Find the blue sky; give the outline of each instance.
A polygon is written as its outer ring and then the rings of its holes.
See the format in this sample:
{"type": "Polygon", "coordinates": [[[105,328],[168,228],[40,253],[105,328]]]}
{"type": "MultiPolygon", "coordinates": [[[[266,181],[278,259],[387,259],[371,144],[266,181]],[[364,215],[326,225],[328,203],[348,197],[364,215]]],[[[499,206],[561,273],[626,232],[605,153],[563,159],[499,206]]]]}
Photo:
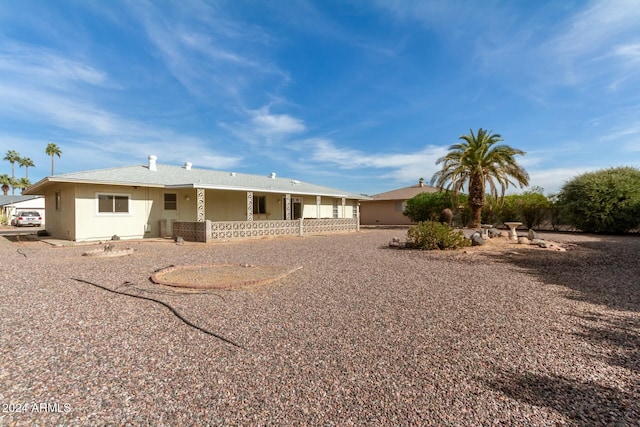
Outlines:
{"type": "MultiPolygon", "coordinates": [[[[13,149],[35,161],[28,174],[33,183],[50,173],[50,158],[44,153],[47,143],[54,142],[62,149],[62,158],[56,158],[56,173],[147,163],[148,154],[157,154],[159,163],[180,164],[190,160],[194,166],[265,175],[274,172],[281,176],[371,195],[416,183],[419,177],[429,180],[437,168],[435,162],[459,136],[481,127],[501,134],[507,144],[528,152],[519,161],[531,175],[531,185],[542,186],[546,193],[557,192],[565,181],[586,171],[623,165],[640,167],[640,0],[486,1],[371,0],[204,1],[192,0],[124,1],[0,0],[0,153],[13,149]]],[[[0,173],[10,173],[9,162],[0,162],[0,173]]],[[[24,168],[16,167],[16,176],[24,176],[24,168]]]]}

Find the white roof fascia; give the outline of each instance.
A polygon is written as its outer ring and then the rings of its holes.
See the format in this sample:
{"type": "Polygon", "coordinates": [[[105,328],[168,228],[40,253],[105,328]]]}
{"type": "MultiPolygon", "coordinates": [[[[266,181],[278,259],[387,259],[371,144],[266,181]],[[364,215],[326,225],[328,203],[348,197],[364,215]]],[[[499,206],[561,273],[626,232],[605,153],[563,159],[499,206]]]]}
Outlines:
{"type": "Polygon", "coordinates": [[[316,195],[328,197],[360,198],[341,193],[337,194],[333,194],[321,192],[297,191],[291,191],[283,189],[269,188],[271,189],[234,186],[211,185],[199,184],[178,184],[174,185],[168,185],[164,188],[178,189],[183,188],[196,188],[215,190],[243,191],[247,191],[263,193],[297,194],[300,195],[316,195]]]}

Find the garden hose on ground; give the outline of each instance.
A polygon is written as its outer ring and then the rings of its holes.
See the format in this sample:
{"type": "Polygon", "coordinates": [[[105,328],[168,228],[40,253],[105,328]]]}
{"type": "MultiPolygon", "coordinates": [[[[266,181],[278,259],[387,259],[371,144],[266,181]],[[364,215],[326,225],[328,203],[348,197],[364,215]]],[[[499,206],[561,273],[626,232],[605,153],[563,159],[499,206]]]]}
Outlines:
{"type": "Polygon", "coordinates": [[[209,335],[219,339],[224,342],[241,349],[246,350],[246,348],[220,335],[205,329],[192,323],[181,315],[170,305],[162,301],[149,297],[127,293],[112,289],[86,280],[75,278],[70,278],[80,283],[84,283],[115,294],[127,296],[144,300],[155,302],[167,308],[179,319],[189,326],[209,335]]]}

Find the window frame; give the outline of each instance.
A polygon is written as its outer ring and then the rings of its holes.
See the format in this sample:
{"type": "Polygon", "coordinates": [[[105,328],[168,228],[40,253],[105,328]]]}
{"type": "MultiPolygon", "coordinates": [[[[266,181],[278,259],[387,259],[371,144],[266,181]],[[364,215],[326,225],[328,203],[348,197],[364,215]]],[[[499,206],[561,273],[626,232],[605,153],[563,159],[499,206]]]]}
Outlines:
{"type": "Polygon", "coordinates": [[[407,205],[407,201],[405,200],[401,200],[403,201],[396,201],[395,204],[395,211],[404,213],[406,209],[407,205]]]}
{"type": "Polygon", "coordinates": [[[266,195],[253,195],[253,214],[256,215],[262,215],[267,214],[267,204],[266,195]],[[263,211],[260,211],[261,206],[263,209],[263,211]]]}
{"type": "Polygon", "coordinates": [[[113,193],[99,192],[95,194],[95,203],[96,215],[101,216],[131,216],[131,195],[123,193],[113,193]],[[112,211],[101,211],[100,208],[101,208],[100,204],[101,196],[112,197],[112,211]],[[126,198],[127,202],[127,212],[116,211],[116,202],[117,198],[126,198]]]}
{"type": "Polygon", "coordinates": [[[177,208],[178,197],[177,193],[164,193],[163,196],[163,210],[168,211],[177,211],[178,206],[177,208]],[[167,200],[167,196],[174,196],[175,198],[173,201],[167,200]],[[174,207],[172,208],[167,208],[167,202],[172,203],[174,207]]]}

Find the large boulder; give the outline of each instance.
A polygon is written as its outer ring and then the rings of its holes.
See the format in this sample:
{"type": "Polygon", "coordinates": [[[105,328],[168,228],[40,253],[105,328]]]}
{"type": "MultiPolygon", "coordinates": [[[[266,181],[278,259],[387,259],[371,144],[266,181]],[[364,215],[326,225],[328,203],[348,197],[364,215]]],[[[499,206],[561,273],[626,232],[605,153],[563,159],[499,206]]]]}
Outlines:
{"type": "Polygon", "coordinates": [[[476,232],[472,234],[471,237],[472,246],[480,246],[485,244],[486,242],[482,237],[480,233],[478,232],[476,232]]]}
{"type": "Polygon", "coordinates": [[[538,233],[533,230],[534,229],[529,229],[528,232],[528,236],[527,236],[529,240],[539,239],[538,233]]]}

